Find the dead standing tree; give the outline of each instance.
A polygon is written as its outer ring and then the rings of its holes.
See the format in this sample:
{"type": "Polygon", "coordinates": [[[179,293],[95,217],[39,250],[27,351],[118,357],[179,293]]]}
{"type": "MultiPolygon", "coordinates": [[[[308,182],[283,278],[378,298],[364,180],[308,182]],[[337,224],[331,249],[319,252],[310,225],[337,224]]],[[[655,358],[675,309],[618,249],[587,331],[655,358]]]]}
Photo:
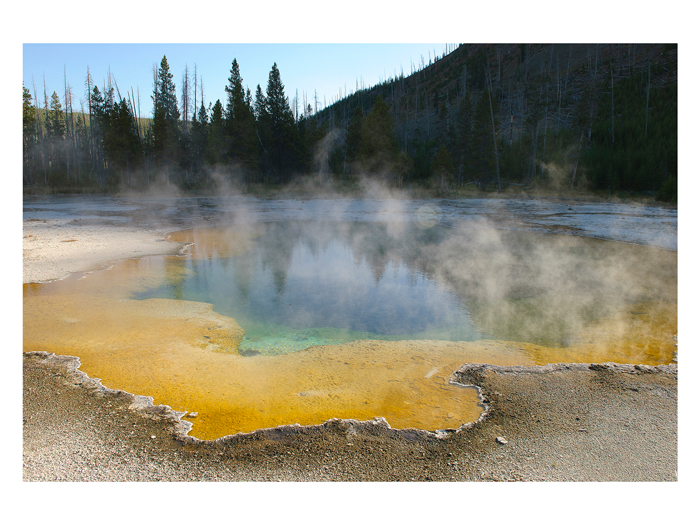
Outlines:
{"type": "Polygon", "coordinates": [[[497,188],[499,195],[501,191],[500,174],[496,130],[494,116],[493,112],[492,95],[492,85],[490,72],[488,66],[486,66],[486,75],[487,85],[489,96],[489,101],[490,113],[492,125],[495,161],[496,167],[496,174],[497,188]]]}

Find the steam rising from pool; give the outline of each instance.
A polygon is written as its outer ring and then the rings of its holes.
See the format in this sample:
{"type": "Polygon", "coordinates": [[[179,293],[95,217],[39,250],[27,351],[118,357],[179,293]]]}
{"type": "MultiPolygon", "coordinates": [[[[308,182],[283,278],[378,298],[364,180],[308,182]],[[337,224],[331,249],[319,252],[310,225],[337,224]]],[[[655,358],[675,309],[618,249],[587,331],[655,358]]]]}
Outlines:
{"type": "Polygon", "coordinates": [[[670,363],[674,358],[677,312],[676,224],[674,211],[615,205],[573,205],[533,201],[430,201],[319,199],[310,201],[240,197],[163,199],[154,197],[76,201],[72,199],[27,199],[24,219],[74,216],[88,222],[105,220],[176,231],[171,240],[192,243],[185,257],[155,257],[123,261],[109,270],[50,283],[24,285],[24,349],[79,356],[83,372],[102,379],[103,385],[150,397],[179,411],[199,412],[191,435],[205,439],[285,424],[317,424],[334,417],[363,420],[384,416],[393,428],[452,429],[480,417],[476,394],[450,384],[451,374],[465,362],[520,365],[568,362],[670,363]],[[585,234],[619,241],[585,238],[585,234]]]}
{"type": "Polygon", "coordinates": [[[417,251],[438,242],[445,233],[404,227],[400,237],[394,236],[392,225],[374,223],[273,222],[258,226],[251,231],[250,247],[242,253],[218,253],[227,234],[225,229],[183,233],[173,238],[191,240],[194,244],[192,257],[174,259],[169,263],[179,269],[173,274],[183,277],[169,280],[160,287],[137,294],[140,299],[152,297],[193,300],[213,304],[217,312],[235,318],[247,334],[239,349],[245,356],[255,353],[274,354],[301,349],[318,344],[338,344],[360,339],[393,340],[437,339],[456,341],[471,341],[484,338],[471,321],[468,309],[458,294],[449,284],[437,280],[413,258],[417,251]]]}
{"type": "Polygon", "coordinates": [[[247,332],[240,349],[244,355],[287,353],[320,344],[335,344],[364,339],[472,341],[484,339],[512,340],[563,348],[580,342],[588,329],[602,320],[634,309],[645,310],[640,304],[650,300],[676,304],[676,290],[666,285],[676,279],[673,253],[661,250],[567,236],[503,230],[466,223],[452,228],[430,223],[435,216],[430,208],[414,223],[286,221],[231,228],[197,229],[173,234],[172,239],[193,244],[188,257],[169,260],[170,277],[159,286],[137,293],[136,298],[186,299],[213,304],[216,312],[236,319],[247,332]]]}

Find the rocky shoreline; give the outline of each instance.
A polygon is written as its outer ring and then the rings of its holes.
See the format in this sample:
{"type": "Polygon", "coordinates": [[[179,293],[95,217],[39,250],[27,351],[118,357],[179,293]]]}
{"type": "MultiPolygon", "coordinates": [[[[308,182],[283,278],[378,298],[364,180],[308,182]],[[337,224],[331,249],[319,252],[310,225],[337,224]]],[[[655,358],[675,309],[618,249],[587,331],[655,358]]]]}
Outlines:
{"type": "Polygon", "coordinates": [[[454,374],[459,383],[480,387],[488,407],[480,421],[445,435],[422,431],[392,429],[383,421],[331,420],[317,426],[287,426],[203,441],[187,436],[189,425],[166,406],[153,406],[148,398],[106,388],[77,369],[78,359],[41,353],[24,354],[24,429],[23,480],[32,481],[510,481],[677,481],[677,365],[651,367],[611,364],[548,365],[541,367],[504,367],[476,364],[466,365],[454,374]]]}

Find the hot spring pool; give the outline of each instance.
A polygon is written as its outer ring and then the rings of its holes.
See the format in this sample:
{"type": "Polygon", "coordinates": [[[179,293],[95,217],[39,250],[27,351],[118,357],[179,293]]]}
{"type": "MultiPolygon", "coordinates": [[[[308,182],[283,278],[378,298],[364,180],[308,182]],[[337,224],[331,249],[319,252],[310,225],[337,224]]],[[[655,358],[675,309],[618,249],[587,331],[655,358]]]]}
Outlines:
{"type": "MultiPolygon", "coordinates": [[[[168,280],[158,287],[138,293],[135,298],[187,299],[213,304],[216,312],[234,318],[246,332],[239,349],[242,355],[264,354],[269,355],[299,350],[320,344],[336,344],[359,340],[406,340],[437,339],[453,341],[474,341],[485,337],[473,324],[467,306],[450,284],[441,282],[424,269],[391,237],[389,225],[362,223],[274,222],[259,226],[251,236],[249,247],[241,253],[222,248],[226,241],[227,230],[199,230],[175,234],[171,238],[194,243],[191,256],[172,260],[170,264],[182,278],[168,280]]],[[[439,241],[440,234],[435,231],[427,232],[411,228],[401,233],[403,241],[410,235],[411,243],[422,248],[439,241]]]]}
{"type": "Polygon", "coordinates": [[[307,221],[270,221],[236,226],[184,230],[171,234],[170,240],[190,244],[185,256],[122,261],[108,271],[72,276],[59,282],[24,285],[24,348],[78,356],[87,375],[100,378],[106,386],[148,396],[179,411],[198,412],[191,435],[205,439],[285,424],[318,424],[332,417],[362,419],[384,417],[394,428],[446,429],[476,420],[481,412],[475,391],[450,383],[451,374],[463,363],[524,364],[612,361],[656,365],[674,360],[677,308],[677,257],[674,251],[567,235],[498,229],[480,224],[461,224],[451,227],[411,222],[307,221]]]}

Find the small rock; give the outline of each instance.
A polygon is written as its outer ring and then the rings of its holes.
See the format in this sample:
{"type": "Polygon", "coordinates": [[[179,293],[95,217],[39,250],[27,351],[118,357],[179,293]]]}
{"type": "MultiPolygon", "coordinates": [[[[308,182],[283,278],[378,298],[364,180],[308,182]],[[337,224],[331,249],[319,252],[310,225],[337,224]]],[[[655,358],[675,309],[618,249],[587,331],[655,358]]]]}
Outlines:
{"type": "Polygon", "coordinates": [[[190,412],[188,415],[188,417],[192,417],[193,418],[198,416],[198,412],[190,412]]]}
{"type": "Polygon", "coordinates": [[[503,445],[507,444],[508,442],[504,437],[500,436],[499,435],[496,439],[497,442],[503,445]]]}
{"type": "Polygon", "coordinates": [[[155,435],[151,435],[150,437],[151,439],[155,439],[157,437],[155,435]]]}

